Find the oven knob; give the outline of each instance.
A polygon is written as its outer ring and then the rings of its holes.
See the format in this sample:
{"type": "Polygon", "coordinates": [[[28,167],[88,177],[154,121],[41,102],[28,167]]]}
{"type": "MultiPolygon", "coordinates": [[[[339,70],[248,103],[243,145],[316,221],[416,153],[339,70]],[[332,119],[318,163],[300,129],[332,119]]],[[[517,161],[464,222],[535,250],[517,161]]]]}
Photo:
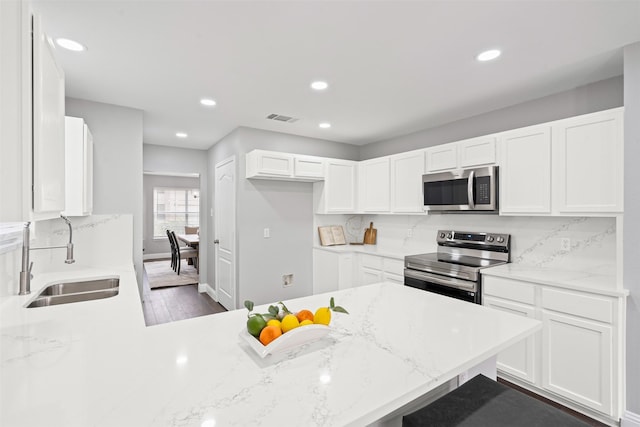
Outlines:
{"type": "Polygon", "coordinates": [[[497,239],[498,244],[499,243],[503,243],[504,242],[504,238],[501,236],[500,235],[497,239]]]}
{"type": "Polygon", "coordinates": [[[440,238],[445,238],[445,233],[443,232],[442,231],[439,235],[440,238]]]}
{"type": "Polygon", "coordinates": [[[453,236],[450,232],[447,236],[447,238],[451,239],[453,236]]]}
{"type": "Polygon", "coordinates": [[[489,242],[493,242],[494,241],[494,237],[492,236],[487,236],[487,239],[485,239],[489,242]]]}

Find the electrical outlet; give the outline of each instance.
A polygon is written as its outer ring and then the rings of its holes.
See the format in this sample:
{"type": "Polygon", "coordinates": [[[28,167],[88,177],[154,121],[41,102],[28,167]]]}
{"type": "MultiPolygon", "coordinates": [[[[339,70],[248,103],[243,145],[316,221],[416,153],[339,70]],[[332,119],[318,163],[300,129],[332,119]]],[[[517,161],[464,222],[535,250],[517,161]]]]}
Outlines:
{"type": "Polygon", "coordinates": [[[560,241],[560,250],[564,252],[568,252],[570,250],[571,246],[570,238],[561,238],[560,241]]]}
{"type": "Polygon", "coordinates": [[[268,228],[264,228],[263,235],[264,238],[270,238],[270,229],[268,228]]]}
{"type": "Polygon", "coordinates": [[[292,273],[290,274],[286,274],[282,276],[283,282],[283,286],[284,288],[289,287],[293,285],[293,275],[292,273]]]}
{"type": "Polygon", "coordinates": [[[410,228],[408,229],[407,230],[407,238],[412,238],[413,236],[413,230],[414,229],[410,228]]]}

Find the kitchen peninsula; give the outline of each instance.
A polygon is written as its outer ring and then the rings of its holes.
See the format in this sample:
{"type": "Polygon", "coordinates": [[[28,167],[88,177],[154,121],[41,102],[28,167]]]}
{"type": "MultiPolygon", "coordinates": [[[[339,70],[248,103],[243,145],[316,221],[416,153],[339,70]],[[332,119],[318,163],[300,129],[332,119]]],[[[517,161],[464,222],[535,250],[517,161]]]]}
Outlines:
{"type": "MultiPolygon", "coordinates": [[[[321,340],[285,353],[260,358],[239,336],[244,327],[247,313],[244,309],[145,328],[141,312],[133,267],[110,270],[80,270],[62,275],[43,274],[33,279],[33,295],[4,297],[1,303],[2,339],[0,424],[10,426],[214,426],[278,425],[295,419],[295,425],[316,426],[367,425],[403,413],[411,402],[447,383],[455,385],[457,376],[489,360],[504,349],[540,329],[540,322],[391,283],[381,283],[285,301],[290,310],[327,306],[331,296],[351,314],[334,313],[330,333],[321,340]],[[109,299],[41,308],[24,308],[40,288],[57,280],[109,275],[120,276],[120,294],[109,299]]],[[[255,309],[263,313],[265,305],[255,309]]]]}

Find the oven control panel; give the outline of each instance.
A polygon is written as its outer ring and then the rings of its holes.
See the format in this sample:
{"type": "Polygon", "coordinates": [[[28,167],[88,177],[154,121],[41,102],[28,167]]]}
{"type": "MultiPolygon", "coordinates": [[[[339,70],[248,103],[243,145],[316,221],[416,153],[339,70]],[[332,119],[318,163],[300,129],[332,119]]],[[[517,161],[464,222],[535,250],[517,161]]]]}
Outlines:
{"type": "Polygon", "coordinates": [[[510,235],[508,234],[477,232],[470,232],[450,230],[439,230],[437,234],[437,243],[447,245],[455,244],[476,245],[480,247],[487,245],[509,247],[510,235]]]}

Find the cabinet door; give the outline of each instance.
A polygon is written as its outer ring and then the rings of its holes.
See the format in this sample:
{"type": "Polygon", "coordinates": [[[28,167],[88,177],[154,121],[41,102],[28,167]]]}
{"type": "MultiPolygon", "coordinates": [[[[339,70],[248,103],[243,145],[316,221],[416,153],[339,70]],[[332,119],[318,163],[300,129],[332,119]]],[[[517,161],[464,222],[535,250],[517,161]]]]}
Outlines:
{"type": "Polygon", "coordinates": [[[40,27],[40,19],[34,15],[33,24],[33,106],[33,210],[34,214],[45,214],[49,217],[57,217],[65,208],[65,98],[64,73],[57,63],[54,54],[54,49],[47,35],[43,33],[40,27]]]}
{"type": "Polygon", "coordinates": [[[340,290],[350,288],[354,286],[353,275],[353,254],[340,254],[338,261],[338,289],[340,290]]]}
{"type": "Polygon", "coordinates": [[[325,250],[317,249],[313,249],[313,294],[317,294],[326,292],[330,292],[338,290],[339,284],[339,260],[338,255],[325,250]]]}
{"type": "Polygon", "coordinates": [[[551,213],[551,134],[549,126],[534,126],[502,134],[500,138],[500,146],[502,157],[500,172],[500,214],[551,213]]]}
{"type": "Polygon", "coordinates": [[[488,165],[495,164],[496,160],[496,148],[495,137],[492,136],[488,137],[480,137],[458,142],[459,167],[464,168],[473,166],[488,165]]]}
{"type": "Polygon", "coordinates": [[[435,146],[426,150],[426,168],[427,172],[432,172],[458,168],[457,167],[457,145],[453,143],[435,146]]]}
{"type": "Polygon", "coordinates": [[[378,283],[383,281],[383,273],[381,270],[377,270],[366,267],[363,267],[361,271],[362,279],[362,284],[365,285],[371,284],[378,283]]]}
{"type": "Polygon", "coordinates": [[[293,175],[293,158],[290,154],[275,152],[259,151],[255,152],[256,172],[257,175],[268,176],[283,176],[287,177],[293,175]]]}
{"type": "Polygon", "coordinates": [[[624,166],[622,112],[621,108],[560,121],[554,129],[554,170],[555,174],[554,185],[558,195],[558,211],[566,213],[591,212],[606,212],[619,213],[623,211],[623,170],[624,166]]]}
{"type": "Polygon", "coordinates": [[[365,212],[388,212],[390,208],[390,161],[388,157],[359,162],[359,197],[360,203],[359,210],[365,212]]]}
{"type": "Polygon", "coordinates": [[[424,174],[425,154],[424,150],[423,151],[391,156],[391,211],[401,213],[423,212],[422,185],[422,175],[424,174]]]}
{"type": "Polygon", "coordinates": [[[331,159],[327,159],[324,188],[324,193],[325,213],[334,213],[355,212],[356,188],[356,162],[350,161],[331,159]]]}
{"type": "Polygon", "coordinates": [[[294,177],[299,178],[316,178],[320,179],[324,177],[324,161],[321,157],[308,156],[304,156],[294,155],[294,177]]]}
{"type": "MultiPolygon", "coordinates": [[[[510,375],[518,378],[531,384],[535,384],[537,367],[535,354],[536,342],[538,338],[538,333],[517,343],[498,354],[497,365],[498,369],[510,375]]],[[[502,311],[529,318],[535,318],[535,307],[484,295],[483,298],[483,305],[502,311]]]]}
{"type": "Polygon", "coordinates": [[[607,325],[571,316],[543,310],[542,377],[542,387],[550,391],[608,415],[612,415],[612,327],[607,325]]]}
{"type": "Polygon", "coordinates": [[[83,209],[86,214],[91,214],[93,209],[93,136],[85,123],[84,128],[84,160],[83,164],[84,168],[84,192],[83,209]]]}

